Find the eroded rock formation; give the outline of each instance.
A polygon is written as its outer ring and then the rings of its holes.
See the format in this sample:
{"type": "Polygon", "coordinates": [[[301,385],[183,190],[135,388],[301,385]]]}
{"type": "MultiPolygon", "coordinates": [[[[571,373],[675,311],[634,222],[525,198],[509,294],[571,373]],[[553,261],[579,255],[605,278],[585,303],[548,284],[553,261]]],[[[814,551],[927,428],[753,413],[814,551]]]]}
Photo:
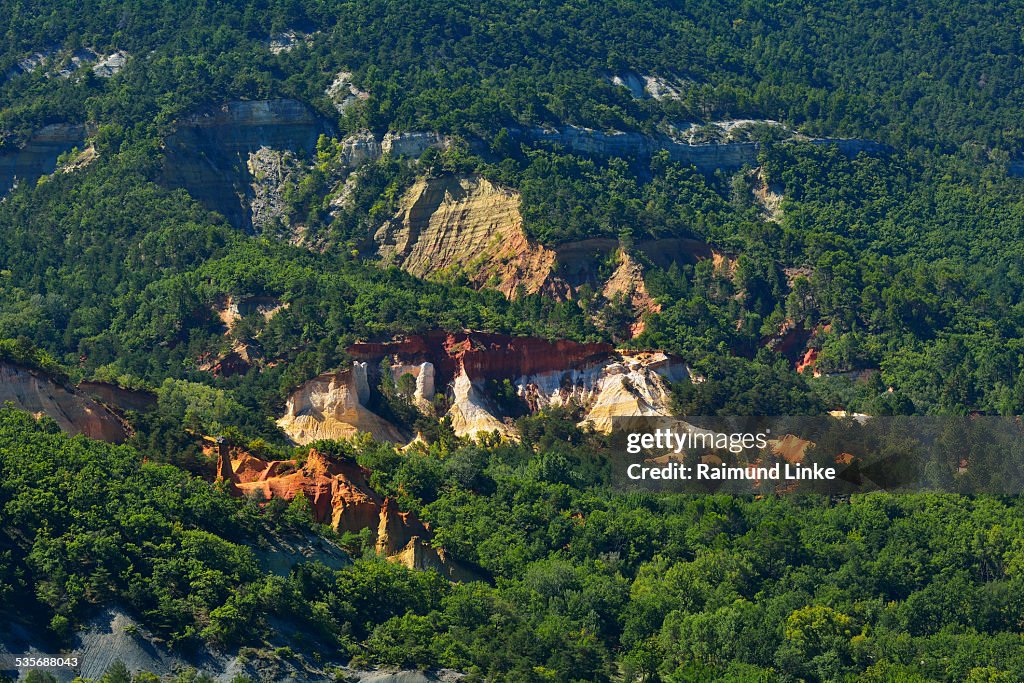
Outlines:
{"type": "Polygon", "coordinates": [[[606,433],[612,431],[615,418],[630,417],[667,417],[671,415],[671,400],[666,382],[681,381],[689,376],[689,370],[680,359],[660,352],[650,353],[616,353],[603,362],[586,365],[568,372],[555,371],[516,378],[515,383],[519,395],[525,399],[534,411],[551,406],[577,405],[583,408],[583,418],[580,423],[606,433]]]}
{"type": "Polygon", "coordinates": [[[556,263],[554,252],[528,240],[522,226],[518,193],[498,187],[480,177],[443,176],[419,179],[403,198],[397,215],[381,227],[374,236],[376,252],[384,262],[394,264],[419,277],[438,278],[464,273],[475,286],[491,285],[511,298],[520,286],[525,293],[535,293],[543,287],[556,263]]]}
{"type": "MultiPolygon", "coordinates": [[[[518,192],[501,188],[478,176],[448,176],[421,178],[404,194],[397,214],[376,230],[368,250],[384,264],[393,264],[421,278],[444,280],[463,275],[473,287],[498,289],[508,298],[539,292],[557,300],[577,299],[584,286],[597,297],[589,304],[593,319],[600,325],[606,324],[603,314],[611,304],[626,304],[631,321],[610,331],[620,338],[633,338],[644,330],[644,316],[661,310],[647,291],[642,264],[613,238],[598,238],[569,242],[549,247],[530,240],[524,231],[518,192]],[[598,264],[614,259],[618,264],[611,277],[601,273],[598,264]]],[[[635,247],[637,253],[663,268],[712,258],[717,268],[733,268],[733,260],[701,241],[683,238],[641,241],[635,247]]]]}
{"type": "Polygon", "coordinates": [[[40,416],[45,415],[53,419],[63,431],[72,434],[83,434],[91,438],[116,443],[124,442],[128,435],[127,427],[113,412],[84,393],[58,382],[39,371],[0,361],[0,406],[10,402],[14,408],[40,416]]]}
{"type": "Polygon", "coordinates": [[[301,494],[309,501],[316,522],[327,523],[338,533],[358,533],[365,529],[371,530],[377,553],[413,569],[434,569],[454,581],[476,578],[473,572],[438,548],[431,546],[431,531],[412,512],[401,512],[393,499],[381,497],[369,484],[370,471],[350,461],[333,460],[312,448],[303,464],[295,460],[267,461],[235,448],[222,445],[217,448],[216,480],[226,484],[233,495],[245,496],[265,501],[277,498],[290,501],[301,494]]]}
{"type": "Polygon", "coordinates": [[[369,364],[385,360],[395,368],[427,363],[432,367],[435,386],[446,391],[450,406],[448,413],[454,430],[458,435],[475,436],[495,431],[504,436],[515,436],[488,393],[488,382],[508,380],[532,412],[553,406],[579,406],[583,412],[583,423],[591,423],[597,430],[610,431],[613,418],[623,416],[664,416],[671,413],[666,381],[678,381],[690,375],[681,359],[661,353],[622,353],[605,344],[586,344],[471,332],[455,334],[437,332],[385,343],[363,343],[352,345],[348,350],[351,355],[369,364]]]}
{"type": "Polygon", "coordinates": [[[396,427],[371,410],[372,372],[384,360],[395,384],[406,373],[414,379],[411,400],[430,415],[434,393],[446,395],[451,426],[458,435],[476,437],[494,432],[514,439],[514,430],[493,399],[491,382],[509,381],[526,407],[534,412],[553,406],[571,406],[582,410],[582,421],[601,431],[610,431],[613,419],[622,416],[665,416],[671,414],[667,383],[690,377],[689,370],[680,358],[661,353],[621,353],[606,343],[582,343],[472,332],[454,333],[436,332],[383,343],[357,343],[346,349],[357,361],[350,370],[322,375],[301,385],[288,399],[287,412],[277,423],[296,443],[351,437],[365,431],[378,438],[398,442],[406,440],[396,427]]]}
{"type": "Polygon", "coordinates": [[[304,383],[291,394],[286,403],[286,414],[276,422],[294,443],[305,444],[321,439],[337,440],[351,437],[361,432],[366,432],[381,440],[396,442],[406,441],[398,428],[369,409],[370,389],[367,363],[356,362],[351,368],[340,372],[326,373],[304,383]]]}

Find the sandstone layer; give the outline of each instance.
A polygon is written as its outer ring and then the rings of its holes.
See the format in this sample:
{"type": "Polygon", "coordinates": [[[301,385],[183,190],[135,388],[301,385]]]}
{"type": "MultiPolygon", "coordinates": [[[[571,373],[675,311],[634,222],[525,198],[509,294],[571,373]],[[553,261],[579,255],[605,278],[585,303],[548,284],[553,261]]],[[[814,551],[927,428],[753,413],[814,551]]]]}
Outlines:
{"type": "Polygon", "coordinates": [[[370,389],[367,364],[356,362],[352,368],[339,372],[323,374],[302,384],[287,398],[285,415],[276,422],[294,443],[305,444],[322,439],[334,440],[352,437],[361,432],[369,433],[377,439],[395,442],[404,441],[403,436],[395,426],[365,406],[370,398],[370,389]]]}
{"type": "Polygon", "coordinates": [[[9,402],[15,408],[40,416],[45,415],[53,419],[62,430],[70,434],[82,434],[90,438],[117,443],[123,442],[129,436],[125,425],[112,411],[80,391],[53,380],[41,372],[0,361],[0,407],[9,402]]]}
{"type": "MultiPolygon", "coordinates": [[[[369,253],[386,265],[395,265],[420,278],[439,280],[465,279],[474,288],[495,288],[511,299],[523,294],[540,293],[560,301],[576,299],[584,285],[598,296],[588,305],[597,324],[607,324],[601,313],[614,304],[627,306],[631,321],[610,331],[619,338],[634,338],[644,330],[644,317],[661,309],[647,291],[643,267],[634,255],[620,247],[618,239],[598,238],[567,242],[549,248],[529,239],[523,227],[519,193],[499,187],[482,177],[448,175],[439,177],[422,177],[402,196],[398,212],[375,232],[368,246],[369,253]],[[617,265],[611,277],[601,273],[598,265],[613,259],[617,265]]],[[[664,268],[712,259],[717,268],[733,268],[733,260],[703,242],[684,238],[640,241],[634,248],[650,262],[664,268]]]]}
{"type": "Polygon", "coordinates": [[[680,358],[661,353],[630,353],[617,351],[606,343],[586,344],[470,332],[455,334],[437,332],[384,343],[361,343],[350,346],[347,352],[369,365],[385,361],[393,367],[429,364],[437,391],[444,390],[449,399],[448,417],[456,434],[475,437],[494,432],[507,437],[514,436],[513,430],[488,393],[489,382],[508,380],[528,409],[533,412],[556,406],[580,407],[583,417],[582,422],[602,431],[610,431],[615,417],[664,416],[671,414],[667,383],[689,378],[689,370],[680,358]]]}
{"type": "Polygon", "coordinates": [[[468,176],[443,176],[432,178],[420,178],[403,198],[397,215],[381,227],[374,236],[375,252],[386,263],[392,263],[419,277],[435,279],[464,275],[476,286],[490,285],[511,298],[520,286],[526,294],[535,293],[543,287],[555,264],[555,252],[529,241],[523,229],[518,193],[498,187],[483,178],[468,176]]]}

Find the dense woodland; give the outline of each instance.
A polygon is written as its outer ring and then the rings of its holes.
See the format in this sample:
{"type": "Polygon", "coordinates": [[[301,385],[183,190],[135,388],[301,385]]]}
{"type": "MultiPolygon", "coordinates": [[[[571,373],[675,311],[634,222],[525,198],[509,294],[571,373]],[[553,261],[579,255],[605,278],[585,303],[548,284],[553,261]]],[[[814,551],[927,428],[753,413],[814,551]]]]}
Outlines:
{"type": "Polygon", "coordinates": [[[390,446],[317,444],[335,458],[354,458],[374,470],[374,485],[433,523],[437,541],[483,570],[491,581],[450,584],[432,572],[415,572],[360,553],[360,538],[341,538],[355,558],[350,567],[334,571],[317,562],[301,565],[285,578],[263,572],[257,560],[260,534],[295,533],[311,524],[303,503],[266,508],[234,498],[173,466],[139,462],[138,452],[62,435],[53,426],[7,410],[0,413],[0,504],[7,532],[20,528],[16,543],[0,535],[0,600],[65,634],[102,602],[127,604],[157,636],[175,648],[247,646],[268,656],[301,656],[312,648],[359,666],[456,667],[472,680],[593,682],[618,680],[707,681],[899,681],[1017,681],[1024,675],[1020,616],[1024,607],[1024,530],[1020,498],[869,494],[834,503],[823,497],[768,498],[613,493],[605,485],[608,469],[601,441],[581,433],[559,416],[523,420],[523,444],[482,445],[442,439],[425,452],[400,453],[390,446]]]}
{"type": "Polygon", "coordinates": [[[103,604],[121,604],[170,648],[261,649],[287,659],[315,646],[354,666],[451,667],[478,681],[872,681],[1024,681],[1024,511],[1019,498],[870,494],[844,499],[622,494],[609,489],[608,444],[559,412],[518,420],[522,443],[467,443],[400,403],[385,408],[433,441],[422,454],[373,443],[317,444],[324,452],[371,467],[376,488],[431,523],[439,542],[490,580],[458,584],[378,560],[362,538],[335,538],[354,559],[342,570],[307,562],[287,576],[271,575],[257,561],[262,536],[321,533],[303,504],[257,506],[212,487],[195,435],[215,433],[281,458],[296,454],[273,423],[289,389],[319,373],[348,365],[348,343],[434,329],[471,329],[663,349],[680,354],[706,381],[673,387],[676,407],[691,414],[817,414],[836,408],[880,414],[1021,414],[1024,409],[1024,182],[1007,171],[1024,153],[1023,7],[1018,2],[919,2],[911,9],[866,2],[566,3],[334,0],[0,2],[0,154],[12,152],[45,123],[88,122],[97,158],[83,169],[47,176],[0,199],[0,360],[38,369],[66,382],[97,378],[157,393],[156,410],[128,416],[135,430],[129,445],[116,447],[62,435],[53,423],[0,409],[0,614],[31,614],[34,625],[62,643],[103,604]],[[598,237],[613,239],[643,265],[650,295],[662,306],[635,340],[586,302],[474,290],[457,277],[429,282],[375,262],[358,249],[418,176],[475,173],[520,192],[525,231],[545,246],[598,237]],[[290,218],[308,227],[317,248],[295,245],[273,233],[247,235],[163,180],[164,142],[178,118],[233,99],[296,97],[330,120],[337,132],[435,130],[454,136],[454,146],[410,161],[382,160],[361,169],[345,209],[329,211],[337,177],[337,140],[325,139],[286,196],[290,218]],[[756,168],[704,174],[659,154],[643,159],[602,159],[515,144],[510,129],[568,124],[656,134],[676,126],[738,117],[777,120],[806,135],[871,139],[889,147],[850,158],[833,148],[764,137],[756,168]],[[652,263],[636,245],[667,236],[705,241],[735,264],[652,263]],[[786,324],[808,331],[822,377],[803,375],[769,343],[786,324]],[[229,297],[269,297],[288,306],[271,318],[247,317],[227,336],[215,309],[229,297]],[[84,68],[63,79],[55,73],[81,47],[130,55],[123,72],[106,80],[84,68]],[[245,375],[222,378],[200,368],[239,340],[270,361],[245,375]],[[635,98],[608,78],[626,72],[663,77],[679,88],[679,99],[635,98]],[[370,98],[339,116],[323,91],[342,68],[370,98]],[[276,55],[268,39],[289,30],[311,37],[276,55]],[[53,63],[23,73],[18,60],[52,49],[53,63]],[[784,199],[772,216],[756,195],[767,186],[784,199]]]}

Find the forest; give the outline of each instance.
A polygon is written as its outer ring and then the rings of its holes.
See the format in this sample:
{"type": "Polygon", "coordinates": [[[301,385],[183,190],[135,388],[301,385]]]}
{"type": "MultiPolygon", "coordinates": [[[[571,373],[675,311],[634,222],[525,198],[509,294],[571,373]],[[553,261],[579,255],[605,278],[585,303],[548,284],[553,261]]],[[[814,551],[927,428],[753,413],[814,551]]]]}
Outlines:
{"type": "Polygon", "coordinates": [[[1024,591],[1024,529],[1020,498],[869,494],[838,501],[818,496],[755,499],[750,496],[623,493],[609,489],[601,441],[573,429],[559,415],[525,418],[523,443],[488,446],[466,441],[439,441],[427,451],[409,456],[381,444],[361,448],[321,443],[332,458],[354,458],[373,469],[375,484],[433,523],[437,540],[486,572],[489,581],[451,584],[432,572],[413,571],[358,552],[359,539],[341,539],[352,546],[353,564],[339,570],[307,562],[283,578],[260,569],[253,540],[268,533],[295,534],[313,524],[301,502],[265,508],[228,495],[173,466],[141,462],[136,450],[61,435],[52,425],[9,410],[0,412],[0,504],[4,517],[0,562],[0,601],[64,634],[105,600],[129,605],[158,636],[177,649],[200,643],[302,653],[314,646],[352,664],[456,668],[471,680],[588,682],[621,680],[704,681],[1016,681],[1024,674],[1020,616],[1024,591]]]}
{"type": "MultiPolygon", "coordinates": [[[[528,413],[509,383],[488,385],[518,440],[460,438],[386,385],[383,412],[425,445],[408,451],[367,438],[296,446],[275,423],[291,390],[314,376],[351,367],[350,345],[439,330],[495,332],[675,354],[699,379],[669,386],[674,411],[692,415],[818,415],[837,410],[870,415],[1019,416],[1024,410],[1024,131],[1023,7],[1017,2],[918,2],[911,8],[867,2],[563,2],[323,0],[89,0],[82,2],[0,0],[0,171],[50,124],[84,124],[88,138],[43,175],[0,197],[0,364],[27,369],[69,388],[86,379],[153,393],[155,408],[122,415],[131,437],[117,446],[61,433],[56,422],[0,406],[0,621],[16,616],[63,646],[107,605],[122,606],[170,652],[242,652],[266,662],[304,662],[318,648],[338,681],[342,668],[453,669],[470,681],[557,682],[839,681],[999,683],[1024,680],[1024,510],[1019,496],[873,493],[846,496],[696,495],[626,492],[613,488],[608,439],[578,426],[579,405],[528,413]],[[366,248],[418,180],[482,178],[517,200],[524,240],[538,250],[597,240],[615,245],[590,265],[594,279],[569,295],[523,290],[506,295],[459,272],[424,279],[382,262],[366,248]],[[277,98],[301,102],[328,130],[283,183],[279,223],[247,232],[168,180],[169,140],[189,115],[201,119],[228,102],[277,98]],[[429,524],[434,542],[477,570],[484,580],[459,583],[379,559],[367,539],[316,523],[305,499],[258,501],[232,496],[213,480],[204,434],[277,460],[304,459],[313,445],[333,462],[368,467],[374,489],[429,524]],[[704,172],[662,153],[610,156],[528,144],[517,133],[575,127],[675,140],[685,130],[725,138],[715,124],[749,118],[754,161],[704,172]],[[411,159],[382,156],[354,169],[344,160],[353,138],[428,131],[448,141],[411,159]],[[268,538],[325,539],[345,550],[345,567],[303,561],[282,576],[261,564],[268,538]],[[610,277],[621,254],[637,264],[649,302],[641,318],[622,296],[604,298],[595,282],[610,277]],[[691,240],[716,258],[675,259],[643,248],[660,240],[691,240]],[[225,329],[225,304],[257,298],[275,303],[274,316],[246,315],[225,329]],[[73,61],[82,53],[126,56],[122,70],[108,77],[73,61]],[[342,70],[362,97],[341,112],[326,91],[342,70]],[[242,346],[253,356],[249,372],[217,373],[214,362],[242,346]],[[856,155],[814,138],[853,139],[882,143],[856,155]],[[614,78],[658,82],[670,95],[636,94],[614,78]]],[[[160,676],[114,668],[103,680],[152,682],[160,676]]]]}

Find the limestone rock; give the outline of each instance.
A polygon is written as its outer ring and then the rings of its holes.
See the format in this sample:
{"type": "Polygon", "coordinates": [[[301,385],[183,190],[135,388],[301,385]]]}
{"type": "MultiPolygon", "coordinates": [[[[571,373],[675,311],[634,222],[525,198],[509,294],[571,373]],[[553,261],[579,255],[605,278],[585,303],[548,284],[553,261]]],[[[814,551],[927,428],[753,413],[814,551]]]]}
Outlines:
{"type": "Polygon", "coordinates": [[[41,177],[52,173],[56,168],[58,157],[76,147],[82,148],[87,136],[87,130],[84,125],[74,124],[50,124],[36,131],[25,144],[17,148],[0,151],[0,198],[17,184],[34,183],[41,177]]]}
{"type": "Polygon", "coordinates": [[[287,99],[234,101],[212,110],[207,110],[184,117],[175,123],[174,131],[165,139],[163,182],[171,187],[182,188],[209,209],[220,213],[232,224],[247,231],[252,229],[253,174],[249,169],[250,156],[266,149],[312,158],[320,135],[332,133],[331,125],[299,101],[287,99]]]}
{"type": "Polygon", "coordinates": [[[128,54],[122,51],[117,51],[109,55],[100,59],[93,67],[93,71],[96,76],[102,78],[111,78],[120,72],[126,66],[128,59],[128,54]]]}
{"type": "Polygon", "coordinates": [[[325,91],[325,93],[332,101],[336,109],[339,113],[343,113],[350,107],[360,101],[364,101],[369,98],[369,94],[361,90],[351,82],[352,73],[344,70],[338,73],[335,78],[325,91]]]}

